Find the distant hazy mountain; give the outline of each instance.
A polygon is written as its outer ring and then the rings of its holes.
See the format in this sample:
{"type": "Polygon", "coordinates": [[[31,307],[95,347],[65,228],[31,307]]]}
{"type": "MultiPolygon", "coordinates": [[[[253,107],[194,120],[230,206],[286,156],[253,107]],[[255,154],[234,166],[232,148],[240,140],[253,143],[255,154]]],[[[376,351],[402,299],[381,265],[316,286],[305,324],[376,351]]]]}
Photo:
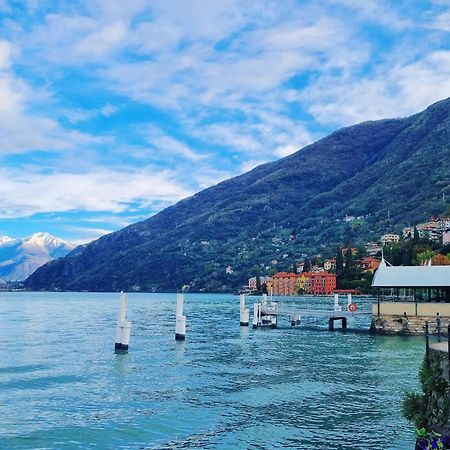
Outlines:
{"type": "Polygon", "coordinates": [[[36,233],[31,236],[23,239],[12,239],[6,236],[0,236],[0,282],[24,280],[39,267],[51,260],[62,257],[66,255],[75,248],[75,245],[61,240],[47,233],[36,233]]]}
{"type": "Polygon", "coordinates": [[[178,203],[143,221],[101,238],[60,260],[51,262],[37,270],[25,283],[31,289],[106,290],[175,290],[188,284],[192,290],[221,291],[234,289],[242,285],[248,277],[287,269],[304,254],[330,256],[335,255],[337,246],[376,240],[385,232],[401,232],[402,226],[413,225],[427,219],[432,215],[449,214],[450,194],[450,98],[432,105],[424,111],[410,117],[367,122],[341,129],[287,157],[258,167],[247,173],[220,183],[178,203]]]}

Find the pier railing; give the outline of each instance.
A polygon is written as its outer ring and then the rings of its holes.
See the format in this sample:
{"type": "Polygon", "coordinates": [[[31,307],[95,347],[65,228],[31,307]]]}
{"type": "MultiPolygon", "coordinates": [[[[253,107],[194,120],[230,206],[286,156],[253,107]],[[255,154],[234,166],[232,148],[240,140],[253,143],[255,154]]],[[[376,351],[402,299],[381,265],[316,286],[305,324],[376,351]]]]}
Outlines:
{"type": "Polygon", "coordinates": [[[436,327],[434,332],[430,331],[430,325],[428,321],[425,322],[424,330],[426,343],[426,357],[428,361],[430,354],[430,349],[435,350],[446,353],[448,361],[447,368],[447,374],[444,374],[449,381],[450,379],[450,324],[448,325],[447,330],[447,335],[445,341],[442,335],[441,318],[438,316],[436,319],[436,327]],[[438,344],[442,344],[436,346],[430,345],[430,340],[436,340],[438,344]]]}

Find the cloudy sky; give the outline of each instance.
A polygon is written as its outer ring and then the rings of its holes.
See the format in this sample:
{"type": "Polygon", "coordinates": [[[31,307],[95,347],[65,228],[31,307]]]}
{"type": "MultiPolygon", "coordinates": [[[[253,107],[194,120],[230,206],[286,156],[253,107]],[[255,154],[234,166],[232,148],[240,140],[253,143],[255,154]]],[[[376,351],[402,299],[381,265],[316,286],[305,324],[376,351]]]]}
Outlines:
{"type": "Polygon", "coordinates": [[[46,231],[79,244],[142,219],[199,190],[250,169],[263,162],[281,158],[340,127],[371,119],[405,116],[420,111],[433,102],[450,96],[450,1],[380,0],[266,0],[21,0],[0,0],[0,235],[23,237],[38,231],[46,231]]]}

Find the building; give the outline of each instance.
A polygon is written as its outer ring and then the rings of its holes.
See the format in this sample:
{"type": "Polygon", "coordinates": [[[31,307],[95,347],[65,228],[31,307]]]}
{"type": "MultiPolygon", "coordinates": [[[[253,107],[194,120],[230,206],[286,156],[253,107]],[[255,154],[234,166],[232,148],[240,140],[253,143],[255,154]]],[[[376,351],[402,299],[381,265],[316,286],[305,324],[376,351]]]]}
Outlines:
{"type": "Polygon", "coordinates": [[[272,291],[273,295],[296,295],[300,292],[316,295],[331,294],[336,287],[336,276],[337,275],[323,271],[321,272],[306,272],[299,274],[281,272],[272,276],[272,291]]]}
{"type": "Polygon", "coordinates": [[[309,272],[305,272],[300,274],[299,275],[296,282],[297,284],[297,293],[309,293],[310,291],[310,287],[311,275],[309,272]]]}
{"type": "Polygon", "coordinates": [[[331,294],[336,287],[336,275],[326,272],[315,272],[311,273],[310,286],[309,293],[315,295],[331,294]]]}
{"type": "Polygon", "coordinates": [[[442,244],[445,245],[450,244],[450,230],[448,231],[443,232],[442,237],[442,244]]]}
{"type": "MultiPolygon", "coordinates": [[[[345,257],[347,253],[348,249],[347,247],[343,247],[341,250],[343,258],[344,257],[345,257]]],[[[351,248],[352,254],[353,256],[357,255],[358,251],[358,249],[354,247],[351,248]]]]}
{"type": "Polygon", "coordinates": [[[446,265],[438,266],[389,266],[382,260],[372,282],[372,287],[379,289],[378,302],[372,305],[373,318],[371,328],[372,332],[384,334],[416,334],[423,335],[425,324],[430,323],[432,327],[436,327],[436,318],[439,317],[441,327],[444,331],[450,323],[450,266],[446,265]],[[385,295],[388,301],[383,301],[385,295]]]}
{"type": "Polygon", "coordinates": [[[398,243],[400,239],[399,235],[391,233],[389,233],[383,235],[380,240],[383,247],[394,243],[398,243]]]}
{"type": "Polygon", "coordinates": [[[368,256],[374,256],[381,252],[382,248],[381,244],[377,242],[369,242],[365,244],[365,249],[368,256]]]}
{"type": "Polygon", "coordinates": [[[368,272],[374,272],[379,266],[381,261],[375,258],[371,257],[366,257],[358,261],[358,265],[363,271],[368,272]]]}
{"type": "Polygon", "coordinates": [[[292,273],[280,272],[272,276],[272,295],[280,295],[282,296],[287,295],[297,295],[296,281],[299,276],[298,274],[292,273]]]}
{"type": "MultiPolygon", "coordinates": [[[[254,291],[258,290],[257,289],[257,281],[256,283],[257,278],[255,277],[253,277],[248,280],[248,286],[249,290],[254,291]]],[[[266,284],[267,286],[267,283],[272,279],[269,277],[261,276],[260,279],[261,285],[266,284]]]]}
{"type": "MultiPolygon", "coordinates": [[[[444,218],[432,217],[430,221],[416,225],[417,232],[420,238],[426,238],[436,242],[440,242],[443,238],[443,234],[450,229],[450,218],[444,218]]],[[[414,238],[414,227],[406,227],[402,231],[404,239],[414,238]]]]}
{"type": "Polygon", "coordinates": [[[323,268],[327,271],[335,271],[336,267],[336,260],[334,259],[328,259],[324,261],[323,268]]]}

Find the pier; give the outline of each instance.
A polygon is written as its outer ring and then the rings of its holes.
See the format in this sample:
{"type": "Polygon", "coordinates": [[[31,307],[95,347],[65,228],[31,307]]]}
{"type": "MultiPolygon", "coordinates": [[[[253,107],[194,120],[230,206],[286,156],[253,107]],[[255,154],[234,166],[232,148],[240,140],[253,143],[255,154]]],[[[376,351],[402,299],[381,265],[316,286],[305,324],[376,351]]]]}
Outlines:
{"type": "MultiPolygon", "coordinates": [[[[351,293],[346,295],[346,303],[343,305],[339,303],[340,298],[337,292],[334,296],[334,301],[329,308],[322,305],[309,305],[305,306],[293,304],[287,304],[283,302],[270,299],[264,293],[261,302],[254,303],[253,328],[268,327],[276,328],[280,320],[284,318],[293,326],[299,325],[303,322],[313,319],[324,319],[328,324],[328,328],[331,332],[335,330],[335,322],[341,322],[342,329],[347,329],[348,319],[357,316],[372,316],[372,310],[363,311],[358,307],[357,303],[353,302],[351,293]]],[[[242,297],[241,299],[241,311],[242,309],[242,297]]]]}

